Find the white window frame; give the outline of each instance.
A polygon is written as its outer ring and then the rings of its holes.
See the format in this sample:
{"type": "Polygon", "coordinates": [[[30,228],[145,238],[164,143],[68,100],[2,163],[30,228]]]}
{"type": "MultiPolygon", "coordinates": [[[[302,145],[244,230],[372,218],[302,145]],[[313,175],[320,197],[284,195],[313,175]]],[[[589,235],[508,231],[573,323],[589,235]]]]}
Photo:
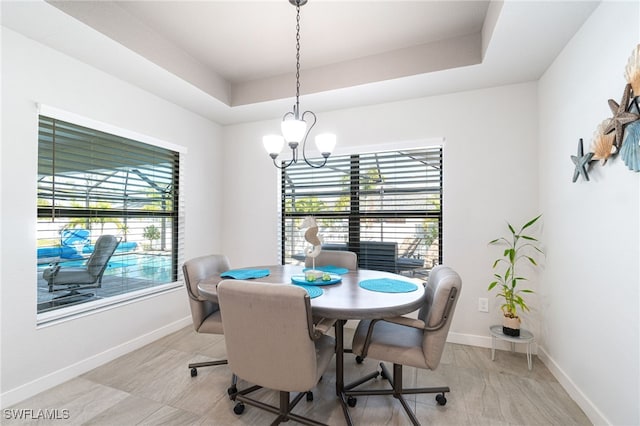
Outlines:
{"type": "Polygon", "coordinates": [[[39,116],[42,115],[134,140],[150,145],[174,151],[179,154],[178,223],[178,244],[176,248],[178,258],[177,277],[176,281],[144,289],[128,292],[102,299],[95,300],[36,314],[36,324],[37,328],[45,327],[72,320],[146,299],[156,297],[164,293],[178,291],[183,285],[183,278],[182,269],[178,266],[184,263],[185,195],[184,187],[185,183],[183,167],[184,157],[187,153],[187,148],[183,146],[129,130],[44,104],[37,104],[36,124],[39,116]]]}

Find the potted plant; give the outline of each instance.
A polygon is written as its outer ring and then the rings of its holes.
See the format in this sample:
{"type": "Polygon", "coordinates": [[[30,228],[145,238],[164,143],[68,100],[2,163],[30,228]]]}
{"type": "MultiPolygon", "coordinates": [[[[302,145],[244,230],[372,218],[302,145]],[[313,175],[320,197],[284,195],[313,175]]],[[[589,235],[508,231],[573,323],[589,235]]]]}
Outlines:
{"type": "Polygon", "coordinates": [[[533,292],[534,290],[518,288],[519,282],[528,279],[516,273],[516,267],[523,261],[527,261],[534,266],[537,266],[536,260],[528,254],[534,251],[544,254],[540,248],[538,241],[535,237],[522,233],[537,222],[542,215],[538,215],[523,225],[517,232],[511,224],[506,223],[511,234],[507,237],[502,237],[492,240],[488,245],[501,245],[506,246],[501,257],[495,260],[493,264],[493,270],[505,268],[502,273],[494,272],[495,281],[491,282],[488,287],[488,292],[497,287],[499,292],[495,297],[503,297],[504,303],[500,306],[504,316],[503,321],[503,333],[510,336],[519,336],[521,319],[518,315],[517,309],[528,312],[529,308],[522,295],[533,292]]]}

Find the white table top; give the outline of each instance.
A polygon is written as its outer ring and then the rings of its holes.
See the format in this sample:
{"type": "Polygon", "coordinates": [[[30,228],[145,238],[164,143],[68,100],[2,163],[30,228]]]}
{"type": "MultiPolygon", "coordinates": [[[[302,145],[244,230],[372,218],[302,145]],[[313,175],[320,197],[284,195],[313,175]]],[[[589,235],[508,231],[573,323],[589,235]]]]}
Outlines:
{"type": "MultiPolygon", "coordinates": [[[[314,315],[340,320],[381,318],[402,315],[419,309],[424,302],[424,285],[417,284],[417,290],[405,293],[388,293],[372,291],[361,288],[358,284],[361,280],[381,278],[388,278],[410,282],[416,284],[416,281],[396,274],[380,271],[358,269],[341,275],[342,281],[336,284],[319,286],[324,290],[322,295],[311,299],[311,306],[314,315]]],[[[303,274],[304,266],[290,265],[268,265],[252,267],[250,269],[269,269],[271,275],[255,280],[260,282],[273,283],[284,283],[291,284],[291,276],[303,274]]],[[[217,295],[216,286],[222,279],[218,274],[202,281],[197,285],[201,296],[217,303],[217,295]]]]}

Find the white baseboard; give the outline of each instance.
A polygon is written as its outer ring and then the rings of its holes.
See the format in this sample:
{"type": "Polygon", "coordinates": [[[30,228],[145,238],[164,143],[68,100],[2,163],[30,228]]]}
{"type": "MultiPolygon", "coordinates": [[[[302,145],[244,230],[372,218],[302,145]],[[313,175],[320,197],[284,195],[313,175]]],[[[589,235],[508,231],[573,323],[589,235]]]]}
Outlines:
{"type": "Polygon", "coordinates": [[[594,425],[613,425],[597,407],[576,385],[571,379],[544,349],[545,348],[539,346],[538,357],[570,396],[584,412],[585,414],[594,425]]]}
{"type": "MultiPolygon", "coordinates": [[[[449,332],[447,339],[447,342],[478,347],[491,348],[492,346],[492,340],[491,336],[482,336],[449,332]]],[[[497,339],[496,344],[496,349],[503,350],[511,350],[511,343],[497,339]]],[[[522,353],[526,353],[526,346],[523,344],[516,344],[514,348],[515,352],[522,353]]],[[[534,341],[531,346],[532,354],[537,354],[537,346],[534,341]]]]}
{"type": "MultiPolygon", "coordinates": [[[[532,346],[532,353],[537,355],[539,360],[543,363],[569,395],[584,412],[585,414],[594,425],[611,425],[612,423],[608,421],[601,411],[592,402],[575,384],[570,378],[547,353],[543,347],[539,346],[534,343],[532,346]]],[[[490,336],[481,336],[449,332],[447,342],[473,346],[491,348],[492,340],[490,336]]],[[[510,349],[510,344],[503,341],[499,341],[495,343],[497,349],[510,349]]],[[[516,352],[525,352],[525,345],[516,345],[516,352]]]]}
{"type": "Polygon", "coordinates": [[[140,348],[161,338],[185,327],[192,323],[191,315],[117,346],[42,377],[0,394],[0,407],[4,408],[8,407],[76,377],[130,352],[140,348]]]}
{"type": "Polygon", "coordinates": [[[466,334],[450,332],[447,337],[447,342],[451,343],[460,344],[479,347],[491,348],[491,336],[482,336],[466,334]]]}

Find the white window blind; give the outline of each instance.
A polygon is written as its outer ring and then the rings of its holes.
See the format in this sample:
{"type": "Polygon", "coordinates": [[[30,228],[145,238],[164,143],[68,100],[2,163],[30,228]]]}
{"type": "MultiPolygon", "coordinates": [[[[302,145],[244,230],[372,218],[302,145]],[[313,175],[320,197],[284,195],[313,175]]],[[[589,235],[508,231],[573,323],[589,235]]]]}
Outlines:
{"type": "Polygon", "coordinates": [[[282,172],[282,211],[281,234],[284,263],[302,261],[305,246],[304,233],[299,227],[304,217],[310,215],[316,218],[325,248],[350,250],[358,254],[360,267],[401,273],[427,269],[441,262],[442,212],[442,146],[426,148],[331,157],[327,165],[316,170],[303,164],[294,164],[282,172]]]}
{"type": "Polygon", "coordinates": [[[180,185],[180,153],[168,148],[147,143],[46,116],[39,115],[38,173],[38,313],[45,312],[68,306],[138,291],[177,281],[180,277],[179,265],[182,242],[179,189],[180,185]],[[104,234],[116,235],[121,242],[110,260],[100,288],[85,293],[85,297],[70,297],[63,290],[56,294],[49,293],[41,273],[54,262],[62,268],[80,266],[90,254],[93,245],[99,236],[104,234]]]}

